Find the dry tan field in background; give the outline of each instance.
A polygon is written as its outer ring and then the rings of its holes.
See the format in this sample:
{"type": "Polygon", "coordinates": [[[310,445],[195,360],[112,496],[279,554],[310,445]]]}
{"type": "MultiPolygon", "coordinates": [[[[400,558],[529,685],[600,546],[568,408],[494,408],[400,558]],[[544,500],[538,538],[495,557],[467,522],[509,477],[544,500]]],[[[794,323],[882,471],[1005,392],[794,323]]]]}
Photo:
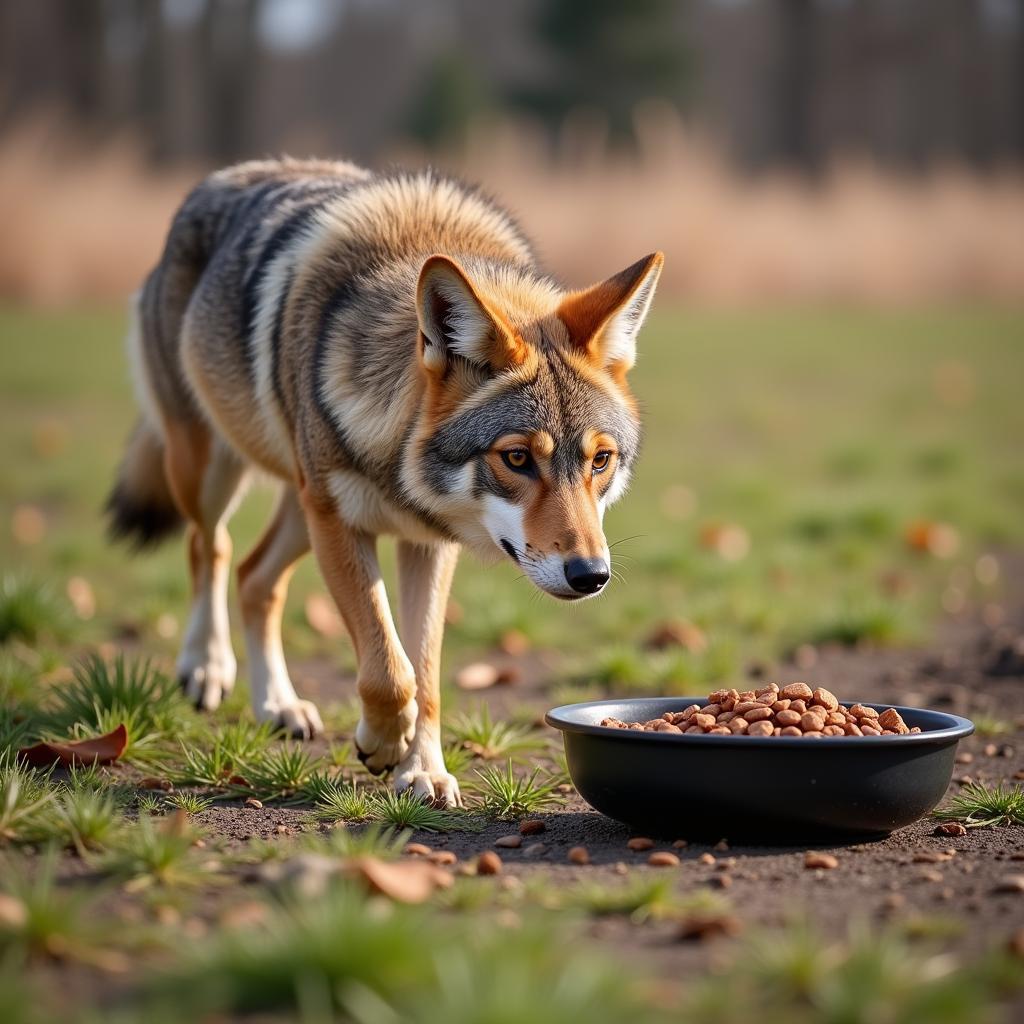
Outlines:
{"type": "MultiPolygon", "coordinates": [[[[1014,301],[1024,296],[1024,177],[1010,172],[982,178],[952,166],[920,176],[902,176],[853,160],[837,164],[813,186],[783,173],[751,177],[731,171],[714,147],[686,133],[678,120],[653,109],[638,114],[639,154],[618,155],[582,120],[568,123],[554,158],[530,126],[508,124],[471,131],[463,149],[440,162],[505,200],[538,243],[547,266],[572,284],[601,278],[625,258],[662,247],[668,254],[662,292],[710,304],[843,301],[888,305],[960,300],[1014,301]]],[[[7,137],[0,151],[0,297],[48,306],[120,299],[132,291],[158,254],[171,215],[189,186],[204,172],[200,166],[156,174],[146,169],[137,145],[127,139],[88,149],[67,141],[67,133],[42,122],[7,137]]],[[[398,162],[423,161],[422,154],[395,153],[398,162]]]]}

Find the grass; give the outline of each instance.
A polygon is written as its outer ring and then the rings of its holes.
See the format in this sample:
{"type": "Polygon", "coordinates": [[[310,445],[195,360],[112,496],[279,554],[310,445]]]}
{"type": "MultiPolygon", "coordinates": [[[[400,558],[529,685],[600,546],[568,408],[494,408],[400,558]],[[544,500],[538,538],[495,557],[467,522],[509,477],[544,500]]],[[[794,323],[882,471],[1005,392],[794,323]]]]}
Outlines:
{"type": "Polygon", "coordinates": [[[538,766],[527,775],[517,774],[510,759],[503,768],[488,766],[475,772],[479,779],[470,784],[471,789],[479,795],[481,810],[490,817],[503,820],[526,816],[549,808],[561,802],[554,790],[559,782],[538,766]]]}
{"type": "Polygon", "coordinates": [[[540,737],[525,726],[501,720],[493,720],[488,705],[480,702],[475,709],[458,713],[452,716],[447,724],[447,731],[451,739],[475,756],[487,760],[494,760],[513,754],[521,754],[538,748],[542,742],[540,737]]]}
{"type": "Polygon", "coordinates": [[[319,760],[302,744],[282,744],[264,749],[256,756],[240,762],[238,766],[244,783],[240,782],[234,788],[246,791],[264,800],[282,800],[295,797],[317,770],[319,760]]]}
{"type": "Polygon", "coordinates": [[[968,827],[979,827],[1017,825],[1024,824],[1024,788],[1016,785],[1005,785],[1001,783],[993,787],[978,783],[969,783],[953,796],[945,806],[934,812],[934,816],[941,820],[959,821],[968,827]]]}
{"type": "Polygon", "coordinates": [[[49,833],[52,828],[52,806],[56,796],[55,790],[47,786],[45,777],[36,770],[22,766],[10,752],[0,753],[0,845],[9,842],[32,842],[49,833]]]}
{"type": "Polygon", "coordinates": [[[373,802],[370,792],[365,788],[356,784],[318,778],[307,783],[305,794],[314,801],[316,805],[312,813],[313,820],[352,822],[369,820],[373,810],[373,802]]]}
{"type": "Polygon", "coordinates": [[[0,647],[16,640],[32,645],[44,639],[53,640],[66,639],[70,632],[70,610],[66,603],[60,600],[49,585],[26,576],[12,573],[5,573],[0,579],[0,647]]]}
{"type": "Polygon", "coordinates": [[[166,798],[167,805],[173,809],[180,809],[190,816],[204,812],[213,806],[213,799],[188,791],[179,791],[166,798]]]}
{"type": "Polygon", "coordinates": [[[113,796],[107,793],[83,787],[77,791],[69,791],[59,798],[55,807],[55,822],[57,833],[65,836],[68,843],[76,849],[80,856],[85,856],[88,851],[108,848],[118,835],[123,825],[123,820],[113,796]]]}
{"type": "Polygon", "coordinates": [[[180,810],[157,824],[152,817],[141,815],[135,825],[124,833],[101,864],[108,873],[125,881],[132,892],[155,885],[172,886],[198,883],[202,878],[202,871],[192,854],[193,845],[199,834],[188,824],[186,812],[180,810]]]}
{"type": "MultiPolygon", "coordinates": [[[[0,886],[39,886],[29,927],[5,928],[0,941],[15,960],[89,955],[122,945],[121,907],[130,919],[175,903],[184,923],[160,925],[172,947],[155,964],[137,955],[115,986],[127,1020],[228,1019],[249,1012],[313,1020],[503,1021],[736,1020],[962,1022],[988,1019],[999,995],[1000,958],[987,953],[957,969],[929,949],[950,939],[939,920],[907,925],[913,946],[883,929],[835,940],[802,926],[780,925],[771,939],[724,945],[704,977],[686,975],[668,1011],[623,982],[623,966],[603,963],[576,927],[584,914],[672,924],[679,915],[713,913],[715,894],[679,891],[665,874],[601,886],[465,878],[426,909],[386,905],[340,880],[319,903],[299,907],[281,893],[265,922],[233,932],[214,923],[220,886],[238,876],[206,870],[311,850],[327,856],[397,856],[413,828],[474,828],[481,820],[394,795],[364,777],[344,741],[322,755],[278,741],[267,726],[197,717],[162,670],[175,656],[188,604],[186,561],[177,543],[134,561],[104,543],[97,513],[134,413],[123,365],[120,318],[103,312],[40,314],[0,310],[0,331],[30,342],[0,352],[0,566],[0,845],[7,847],[0,886]],[[225,794],[310,804],[312,818],[351,826],[246,844],[228,858],[213,841],[200,853],[191,814],[225,794]],[[171,795],[127,786],[138,773],[117,768],[46,774],[17,766],[10,752],[41,735],[92,736],[125,721],[131,734],[130,761],[182,788],[171,795]],[[72,899],[98,871],[119,882],[115,910],[72,899]],[[71,576],[86,577],[95,593],[95,616],[76,621],[63,594],[71,576]],[[11,519],[28,504],[41,531],[34,544],[19,540],[11,519]],[[50,842],[65,849],[48,881],[33,848],[50,842]],[[64,446],[38,448],[37,431],[56,424],[64,446]],[[153,662],[108,656],[111,642],[153,656],[153,662]],[[66,675],[70,655],[93,647],[103,652],[66,675]]],[[[451,666],[489,657],[509,629],[527,634],[533,647],[521,686],[532,686],[533,661],[561,694],[700,693],[740,676],[753,661],[770,666],[801,644],[888,644],[916,637],[944,602],[1000,600],[999,588],[974,570],[976,557],[1024,543],[1024,479],[1017,443],[1024,430],[1019,310],[978,309],[870,312],[833,309],[658,312],[643,337],[633,385],[645,412],[646,442],[630,493],[605,519],[621,579],[599,600],[567,608],[538,598],[509,564],[483,568],[464,558],[453,595],[465,614],[447,629],[444,651],[446,762],[482,814],[510,820],[557,806],[557,775],[515,763],[545,752],[544,735],[516,719],[518,694],[507,687],[497,714],[450,686],[451,666]],[[906,524],[923,518],[951,524],[960,535],[961,549],[947,560],[909,549],[906,524]],[[650,651],[643,643],[661,621],[689,619],[706,635],[705,649],[650,651]],[[743,527],[750,552],[732,562],[700,540],[710,521],[743,527]],[[936,372],[951,364],[970,379],[974,400],[951,405],[935,387],[936,372]]],[[[293,661],[320,658],[351,670],[351,648],[316,634],[304,617],[303,599],[323,588],[308,558],[297,571],[285,617],[285,645],[293,661]]],[[[1021,822],[1020,789],[962,790],[943,811],[972,825],[1021,822]]],[[[258,489],[231,523],[239,555],[261,532],[272,498],[258,489]]],[[[323,708],[332,732],[350,736],[359,708],[347,698],[323,708]]],[[[394,554],[383,544],[383,575],[394,576],[394,554]]],[[[244,675],[228,710],[244,707],[244,675]]],[[[53,975],[38,996],[46,1014],[53,975]]]]}
{"type": "Polygon", "coordinates": [[[60,735],[91,736],[105,734],[123,723],[127,728],[129,739],[124,758],[146,762],[159,755],[158,746],[181,731],[189,714],[187,706],[176,683],[144,659],[129,659],[120,654],[109,663],[94,653],[75,665],[72,682],[54,689],[52,703],[45,720],[47,729],[60,735]]]}
{"type": "Polygon", "coordinates": [[[1006,735],[1012,731],[1012,725],[1004,718],[994,715],[983,713],[975,713],[971,716],[975,726],[975,734],[982,738],[993,738],[1006,735]]]}

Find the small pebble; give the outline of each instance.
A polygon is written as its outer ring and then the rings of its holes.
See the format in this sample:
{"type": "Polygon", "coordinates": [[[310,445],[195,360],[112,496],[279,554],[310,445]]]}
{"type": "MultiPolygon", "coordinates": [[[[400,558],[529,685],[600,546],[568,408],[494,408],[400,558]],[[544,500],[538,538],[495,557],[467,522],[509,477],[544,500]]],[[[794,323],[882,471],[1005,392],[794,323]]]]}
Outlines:
{"type": "Polygon", "coordinates": [[[730,887],[732,884],[732,877],[728,874],[721,874],[710,877],[708,884],[714,888],[724,889],[730,887]]]}
{"type": "Polygon", "coordinates": [[[698,859],[701,864],[712,865],[716,862],[716,858],[712,854],[708,853],[702,853],[698,859]]]}
{"type": "Polygon", "coordinates": [[[654,851],[648,858],[647,862],[650,866],[657,867],[677,867],[680,863],[679,857],[668,851],[654,851]]]}
{"type": "Polygon", "coordinates": [[[245,805],[252,808],[257,809],[262,809],[264,805],[258,798],[250,797],[245,800],[245,805]]]}
{"type": "Polygon", "coordinates": [[[713,850],[717,852],[725,852],[729,850],[729,845],[725,838],[721,839],[714,845],[713,850]]]}
{"type": "Polygon", "coordinates": [[[933,830],[933,834],[939,836],[966,836],[968,833],[966,826],[959,822],[945,822],[940,824],[933,830]]]}
{"type": "Polygon", "coordinates": [[[588,850],[583,846],[574,846],[569,849],[567,853],[567,857],[570,862],[577,865],[586,865],[590,864],[590,856],[588,850]]]}
{"type": "Polygon", "coordinates": [[[642,852],[652,849],[655,845],[652,839],[645,837],[633,837],[627,841],[627,847],[634,852],[642,852]]]}
{"type": "Polygon", "coordinates": [[[428,857],[434,852],[430,847],[420,843],[409,843],[404,847],[404,852],[409,855],[428,857]]]}
{"type": "Polygon", "coordinates": [[[451,851],[443,850],[432,853],[429,858],[432,863],[442,866],[447,866],[454,865],[457,861],[457,856],[451,851]]]}
{"type": "Polygon", "coordinates": [[[1017,894],[1024,893],[1024,875],[1009,875],[1000,879],[992,891],[998,894],[1017,894]]]}
{"type": "Polygon", "coordinates": [[[672,844],[674,848],[679,849],[684,849],[688,847],[688,841],[681,839],[677,839],[672,844]]]}
{"type": "Polygon", "coordinates": [[[809,851],[805,854],[804,865],[805,869],[822,869],[829,870],[837,868],[839,864],[838,859],[832,855],[815,851],[809,851]]]}
{"type": "Polygon", "coordinates": [[[496,875],[501,873],[503,866],[501,859],[495,852],[487,850],[479,855],[476,866],[478,875],[496,875]]]}
{"type": "Polygon", "coordinates": [[[498,838],[494,843],[495,847],[507,849],[516,849],[521,847],[522,843],[522,836],[518,834],[510,834],[498,838]]]}
{"type": "Polygon", "coordinates": [[[519,827],[520,835],[529,836],[541,833],[546,830],[546,824],[544,820],[540,819],[526,819],[521,822],[519,827]]]}

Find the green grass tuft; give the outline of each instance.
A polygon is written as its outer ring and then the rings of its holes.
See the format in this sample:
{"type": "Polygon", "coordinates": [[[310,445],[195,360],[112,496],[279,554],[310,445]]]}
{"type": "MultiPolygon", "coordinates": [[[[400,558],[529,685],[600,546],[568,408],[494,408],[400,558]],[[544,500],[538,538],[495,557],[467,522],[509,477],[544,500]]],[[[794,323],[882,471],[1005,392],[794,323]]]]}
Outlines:
{"type": "Polygon", "coordinates": [[[480,781],[470,783],[470,788],[481,796],[481,809],[490,817],[503,820],[520,817],[546,809],[561,802],[555,791],[558,781],[546,773],[547,777],[541,782],[542,769],[536,766],[528,776],[516,775],[511,759],[504,768],[489,766],[475,772],[480,781]]]}
{"type": "Polygon", "coordinates": [[[980,827],[1024,824],[1024,790],[1021,786],[999,784],[993,788],[980,783],[972,783],[964,786],[944,807],[932,813],[937,819],[959,821],[968,827],[980,827]]]}
{"type": "Polygon", "coordinates": [[[488,704],[482,703],[471,712],[463,712],[453,716],[449,721],[447,730],[452,739],[476,756],[488,760],[496,759],[537,749],[541,742],[539,735],[532,733],[528,726],[492,720],[488,704]]]}
{"type": "Polygon", "coordinates": [[[76,666],[72,682],[56,690],[46,721],[47,727],[59,735],[91,736],[105,734],[123,723],[128,730],[129,743],[124,755],[125,759],[146,761],[158,755],[158,745],[179,733],[189,713],[187,705],[176,683],[153,667],[149,660],[128,660],[122,654],[109,663],[92,654],[76,666]]]}
{"type": "Polygon", "coordinates": [[[17,640],[33,646],[44,639],[63,640],[69,636],[71,619],[69,608],[48,585],[19,574],[5,573],[0,580],[0,646],[17,640]]]}

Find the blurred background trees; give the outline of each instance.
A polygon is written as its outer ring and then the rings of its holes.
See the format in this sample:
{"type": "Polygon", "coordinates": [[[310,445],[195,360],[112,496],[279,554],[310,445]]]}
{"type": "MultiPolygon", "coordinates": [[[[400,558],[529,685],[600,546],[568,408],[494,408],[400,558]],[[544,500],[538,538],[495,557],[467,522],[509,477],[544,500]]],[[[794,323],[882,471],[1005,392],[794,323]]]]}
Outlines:
{"type": "Polygon", "coordinates": [[[740,167],[755,170],[788,165],[813,174],[837,156],[858,155],[907,170],[951,160],[985,171],[1024,158],[1024,13],[1015,0],[410,0],[4,0],[0,5],[0,133],[30,118],[59,112],[82,138],[96,140],[129,130],[144,138],[148,156],[156,165],[185,160],[217,164],[255,154],[283,151],[337,153],[373,162],[406,140],[432,150],[459,143],[472,123],[505,118],[531,119],[553,147],[567,122],[583,123],[619,148],[636,144],[634,111],[652,100],[677,110],[689,126],[720,144],[740,167]]]}

